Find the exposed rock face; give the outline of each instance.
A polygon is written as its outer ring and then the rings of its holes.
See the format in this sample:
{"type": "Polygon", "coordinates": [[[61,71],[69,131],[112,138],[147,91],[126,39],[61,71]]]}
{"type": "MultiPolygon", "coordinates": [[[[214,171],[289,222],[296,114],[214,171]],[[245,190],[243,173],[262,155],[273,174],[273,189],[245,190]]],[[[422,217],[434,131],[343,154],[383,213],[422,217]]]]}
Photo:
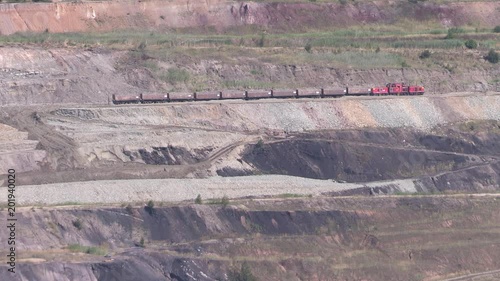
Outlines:
{"type": "Polygon", "coordinates": [[[127,83],[121,75],[116,73],[114,66],[114,54],[76,50],[72,50],[57,48],[51,50],[33,49],[21,49],[10,47],[0,49],[0,105],[22,105],[68,103],[108,103],[111,94],[123,92],[132,93],[136,92],[135,88],[127,83]]]}
{"type": "MultiPolygon", "coordinates": [[[[74,103],[85,104],[109,104],[112,94],[132,95],[152,91],[167,91],[148,72],[145,68],[131,66],[124,74],[115,67],[120,64],[120,59],[126,56],[124,52],[97,50],[68,49],[54,48],[50,51],[34,48],[19,49],[11,47],[0,48],[0,105],[21,105],[74,103]]],[[[450,92],[471,91],[475,92],[496,91],[500,89],[494,78],[500,76],[500,69],[489,69],[473,68],[454,73],[444,70],[418,69],[342,69],[323,66],[305,65],[275,65],[263,62],[250,62],[245,60],[235,65],[215,61],[201,60],[203,61],[186,63],[182,66],[193,76],[202,77],[209,82],[211,90],[223,90],[224,81],[248,81],[254,79],[262,83],[276,82],[284,85],[310,87],[336,87],[355,86],[372,87],[383,84],[388,81],[404,81],[425,85],[428,94],[440,94],[450,92]],[[261,73],[255,78],[252,72],[261,73]]],[[[185,85],[186,90],[192,90],[189,85],[185,85]]]]}
{"type": "Polygon", "coordinates": [[[435,4],[431,3],[415,4],[399,1],[379,1],[350,4],[330,3],[281,3],[229,2],[221,0],[199,1],[180,0],[162,1],[117,1],[69,3],[3,4],[0,13],[0,34],[10,34],[22,31],[34,31],[39,32],[47,30],[51,32],[106,31],[122,28],[132,28],[151,27],[161,30],[172,28],[211,26],[221,29],[241,25],[257,25],[270,28],[288,30],[307,27],[345,26],[362,23],[390,23],[402,17],[419,20],[439,19],[444,26],[453,26],[466,24],[472,22],[492,27],[499,23],[496,15],[500,3],[494,2],[435,4]]]}
{"type": "MultiPolygon", "coordinates": [[[[46,151],[37,149],[38,141],[34,140],[29,140],[27,132],[20,131],[12,127],[0,123],[0,168],[1,174],[6,174],[9,169],[14,169],[18,173],[38,170],[43,166],[46,155],[46,151]]],[[[0,183],[6,182],[8,180],[3,178],[0,183]]]]}

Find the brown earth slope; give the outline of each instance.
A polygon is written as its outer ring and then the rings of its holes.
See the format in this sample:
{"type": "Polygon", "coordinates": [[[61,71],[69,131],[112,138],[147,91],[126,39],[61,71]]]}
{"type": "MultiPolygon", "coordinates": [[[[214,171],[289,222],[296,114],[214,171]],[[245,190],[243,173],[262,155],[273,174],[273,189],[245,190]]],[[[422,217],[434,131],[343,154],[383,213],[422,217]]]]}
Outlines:
{"type": "MultiPolygon", "coordinates": [[[[0,47],[0,105],[58,104],[62,103],[109,104],[112,94],[137,94],[150,91],[165,91],[174,86],[156,78],[149,69],[139,65],[129,64],[127,51],[112,51],[98,48],[83,50],[79,48],[53,48],[49,51],[39,47],[0,47]]],[[[350,69],[308,64],[295,65],[260,62],[253,58],[242,58],[235,64],[206,58],[201,60],[191,59],[186,60],[179,56],[172,55],[164,64],[168,64],[169,68],[186,70],[192,78],[190,83],[179,85],[187,90],[193,90],[193,84],[203,80],[205,89],[220,90],[229,87],[241,89],[242,85],[227,86],[226,82],[249,81],[256,81],[266,87],[266,83],[275,83],[290,87],[294,86],[313,87],[338,87],[349,85],[372,87],[390,81],[405,81],[424,84],[429,94],[439,94],[458,91],[496,91],[500,90],[497,80],[500,74],[500,69],[485,65],[480,67],[451,72],[445,69],[378,68],[374,69],[350,69]]],[[[155,58],[140,63],[156,63],[155,58]]]]}
{"type": "Polygon", "coordinates": [[[468,2],[445,4],[424,3],[420,4],[413,4],[406,1],[375,1],[350,4],[330,3],[277,3],[231,2],[219,0],[201,1],[176,0],[174,1],[127,1],[58,3],[20,4],[3,4],[0,13],[0,34],[10,34],[22,31],[33,31],[40,32],[46,30],[52,32],[107,31],[119,28],[145,28],[160,29],[211,26],[222,30],[233,26],[246,25],[256,25],[266,28],[288,30],[307,27],[318,27],[345,26],[362,23],[390,23],[402,17],[423,21],[437,18],[445,27],[473,23],[492,27],[500,23],[497,15],[500,4],[496,2],[468,2]]]}

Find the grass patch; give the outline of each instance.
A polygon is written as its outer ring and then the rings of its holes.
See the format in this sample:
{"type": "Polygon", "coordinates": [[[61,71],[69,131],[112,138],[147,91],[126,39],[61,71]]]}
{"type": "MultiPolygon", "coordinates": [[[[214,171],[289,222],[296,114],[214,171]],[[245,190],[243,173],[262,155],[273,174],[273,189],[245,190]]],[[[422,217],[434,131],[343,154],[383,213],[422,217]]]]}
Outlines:
{"type": "Polygon", "coordinates": [[[101,247],[85,246],[78,244],[72,244],[68,246],[68,249],[73,252],[79,252],[88,254],[95,255],[103,256],[107,254],[107,249],[101,247]]]}
{"type": "Polygon", "coordinates": [[[413,48],[413,49],[417,48],[430,49],[428,48],[437,49],[446,49],[459,48],[463,46],[463,40],[459,39],[439,40],[441,39],[430,39],[428,40],[400,40],[393,42],[389,43],[388,46],[394,48],[413,48]]]}
{"type": "Polygon", "coordinates": [[[207,202],[208,204],[217,205],[223,205],[221,206],[226,207],[228,206],[230,202],[229,198],[225,195],[222,198],[218,199],[214,199],[210,200],[207,202]]]}
{"type": "Polygon", "coordinates": [[[298,198],[307,197],[307,195],[299,194],[287,193],[285,193],[280,195],[277,197],[284,198],[298,198]]]}
{"type": "Polygon", "coordinates": [[[169,69],[165,72],[160,73],[159,78],[164,81],[174,85],[176,84],[183,83],[187,83],[190,79],[190,75],[188,71],[184,69],[176,68],[172,68],[170,69],[169,69]]]}
{"type": "Polygon", "coordinates": [[[263,82],[254,80],[250,80],[248,79],[246,80],[227,80],[223,81],[223,87],[227,89],[259,89],[272,88],[277,86],[277,84],[268,82],[263,82]]]}
{"type": "Polygon", "coordinates": [[[349,51],[338,53],[329,53],[301,54],[305,61],[322,62],[326,61],[335,64],[339,66],[350,67],[363,68],[386,67],[396,67],[401,66],[402,62],[404,61],[399,55],[385,52],[371,52],[349,51]]]}
{"type": "Polygon", "coordinates": [[[238,27],[223,34],[219,34],[215,31],[196,32],[196,30],[180,30],[168,33],[148,32],[137,30],[118,30],[110,32],[56,33],[36,33],[30,32],[13,34],[6,36],[0,36],[0,43],[46,44],[50,43],[68,46],[81,45],[85,46],[104,45],[122,49],[146,49],[156,46],[167,48],[180,46],[185,47],[209,47],[232,46],[261,47],[298,47],[310,49],[315,46],[336,47],[355,47],[364,48],[376,42],[382,42],[387,46],[392,44],[403,47],[410,45],[417,47],[421,44],[453,48],[457,46],[456,40],[460,37],[469,36],[469,34],[489,34],[494,37],[496,33],[490,29],[481,30],[468,27],[458,27],[447,30],[442,28],[440,24],[434,21],[424,22],[417,22],[409,20],[402,20],[392,25],[385,25],[353,26],[332,30],[311,29],[306,32],[286,33],[272,33],[264,34],[245,27],[238,27]],[[448,40],[443,40],[444,36],[436,37],[442,34],[452,34],[448,40]],[[431,39],[426,37],[433,37],[438,41],[446,41],[439,43],[434,41],[423,43],[431,39]]]}

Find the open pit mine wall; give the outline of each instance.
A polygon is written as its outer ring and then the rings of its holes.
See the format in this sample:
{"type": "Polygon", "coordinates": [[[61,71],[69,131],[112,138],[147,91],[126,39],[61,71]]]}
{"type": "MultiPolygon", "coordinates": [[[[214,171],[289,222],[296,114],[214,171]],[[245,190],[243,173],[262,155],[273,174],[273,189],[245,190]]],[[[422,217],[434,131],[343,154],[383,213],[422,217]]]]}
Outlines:
{"type": "MultiPolygon", "coordinates": [[[[112,94],[138,94],[150,91],[165,91],[159,87],[146,89],[132,85],[138,78],[131,78],[117,70],[115,66],[125,54],[119,51],[115,52],[66,49],[58,48],[47,50],[36,48],[28,48],[22,49],[10,47],[0,48],[0,106],[4,105],[63,104],[68,103],[91,104],[108,104],[112,94]]],[[[323,87],[343,87],[350,85],[371,87],[390,81],[404,81],[424,85],[426,89],[426,94],[440,94],[450,92],[471,92],[500,91],[500,84],[495,82],[500,73],[500,69],[470,69],[454,73],[445,70],[427,69],[368,69],[364,70],[342,69],[304,65],[275,65],[263,63],[256,68],[263,73],[263,77],[272,77],[278,81],[286,81],[294,84],[305,85],[318,88],[323,87]]],[[[218,64],[205,60],[200,63],[182,66],[195,76],[206,76],[207,80],[220,81],[225,79],[230,81],[252,79],[252,67],[246,64],[234,65],[218,64]]],[[[140,81],[146,81],[149,77],[140,77],[140,81]]],[[[215,86],[213,90],[224,90],[215,86]]]]}
{"type": "Polygon", "coordinates": [[[304,26],[321,27],[353,25],[363,23],[390,23],[404,15],[417,20],[437,19],[445,26],[464,25],[472,22],[492,27],[500,23],[497,15],[500,4],[494,2],[438,4],[429,3],[413,4],[406,1],[378,1],[352,4],[328,3],[273,3],[233,2],[221,0],[192,1],[188,0],[172,0],[170,1],[127,1],[44,3],[17,3],[0,5],[0,34],[5,35],[28,31],[41,32],[46,31],[57,32],[106,31],[115,29],[132,28],[176,28],[210,26],[222,29],[233,26],[253,24],[282,29],[289,29],[304,26]]]}

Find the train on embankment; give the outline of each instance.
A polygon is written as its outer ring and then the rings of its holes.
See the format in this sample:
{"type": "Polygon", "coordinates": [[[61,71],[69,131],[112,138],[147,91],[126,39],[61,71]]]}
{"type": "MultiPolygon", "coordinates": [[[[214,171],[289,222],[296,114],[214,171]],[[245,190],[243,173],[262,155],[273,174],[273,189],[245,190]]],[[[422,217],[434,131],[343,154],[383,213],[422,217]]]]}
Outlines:
{"type": "Polygon", "coordinates": [[[423,86],[412,86],[401,83],[389,83],[382,87],[372,87],[374,88],[360,87],[332,88],[283,90],[253,90],[239,91],[235,90],[217,91],[195,92],[194,93],[184,92],[152,93],[133,95],[112,95],[112,102],[115,104],[140,103],[155,103],[170,102],[193,101],[224,100],[232,100],[236,99],[245,100],[250,100],[272,98],[321,98],[351,96],[375,96],[398,95],[422,95],[426,92],[423,86]]]}

